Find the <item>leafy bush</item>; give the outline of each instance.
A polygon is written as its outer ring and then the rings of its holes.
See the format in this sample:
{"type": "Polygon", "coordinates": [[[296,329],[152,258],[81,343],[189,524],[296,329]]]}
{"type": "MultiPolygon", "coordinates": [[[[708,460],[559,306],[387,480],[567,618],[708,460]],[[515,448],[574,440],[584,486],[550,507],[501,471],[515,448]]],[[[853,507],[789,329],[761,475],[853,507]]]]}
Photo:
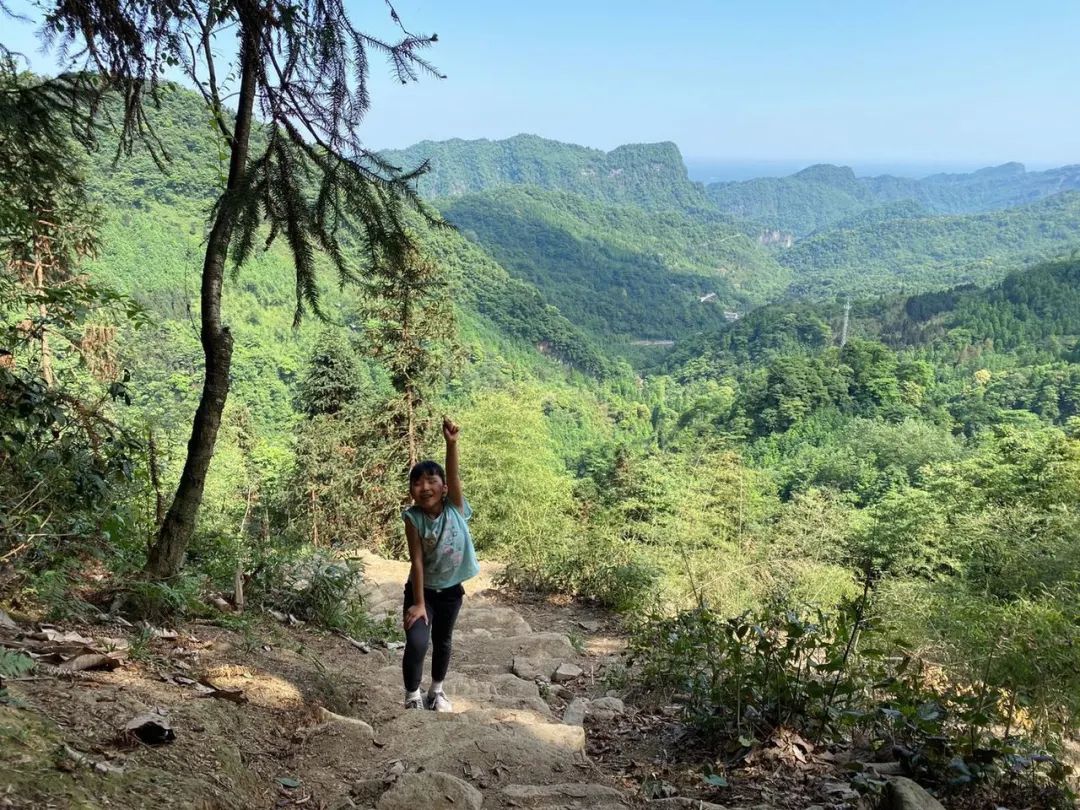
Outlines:
{"type": "Polygon", "coordinates": [[[649,562],[642,550],[633,543],[613,535],[600,532],[585,540],[553,543],[542,549],[539,555],[527,557],[512,556],[498,579],[501,585],[542,592],[569,594],[592,600],[603,606],[619,611],[630,611],[652,601],[655,595],[660,572],[657,567],[649,562]]]}
{"type": "Polygon", "coordinates": [[[779,726],[792,726],[830,736],[839,733],[844,712],[858,703],[868,683],[856,670],[857,660],[852,654],[862,607],[854,603],[837,612],[786,610],[774,605],[755,615],[749,612],[733,618],[723,618],[704,605],[671,616],[653,615],[638,628],[631,645],[633,660],[638,664],[641,682],[646,687],[687,695],[685,710],[703,731],[716,738],[736,738],[748,746],[752,740],[765,738],[779,726]]]}
{"type": "Polygon", "coordinates": [[[363,580],[363,566],[357,559],[333,559],[321,551],[304,551],[291,560],[279,558],[264,565],[249,596],[256,602],[327,629],[340,631],[353,636],[386,638],[398,635],[396,623],[375,624],[366,610],[360,587],[363,580]]]}
{"type": "MultiPolygon", "coordinates": [[[[775,604],[758,612],[725,619],[704,605],[672,615],[649,615],[638,627],[630,645],[635,678],[640,687],[682,700],[687,715],[708,741],[732,751],[750,747],[785,727],[815,739],[851,741],[856,730],[874,748],[892,750],[908,771],[945,789],[964,789],[979,783],[1004,789],[1020,778],[1046,802],[1070,799],[1064,781],[1067,771],[1051,753],[1060,737],[1033,722],[1035,713],[1061,701],[1035,701],[1031,691],[1020,686],[1031,674],[1016,661],[1004,666],[1014,677],[1003,677],[991,654],[980,659],[983,666],[951,671],[914,655],[866,613],[867,598],[848,602],[835,611],[797,610],[775,604]]],[[[1060,721],[1056,729],[1058,735],[1069,725],[1060,721]]]]}
{"type": "Polygon", "coordinates": [[[128,580],[121,595],[124,612],[135,618],[158,624],[175,620],[179,618],[204,615],[209,614],[209,609],[202,600],[202,579],[194,576],[184,576],[172,581],[153,581],[136,577],[128,580]]]}

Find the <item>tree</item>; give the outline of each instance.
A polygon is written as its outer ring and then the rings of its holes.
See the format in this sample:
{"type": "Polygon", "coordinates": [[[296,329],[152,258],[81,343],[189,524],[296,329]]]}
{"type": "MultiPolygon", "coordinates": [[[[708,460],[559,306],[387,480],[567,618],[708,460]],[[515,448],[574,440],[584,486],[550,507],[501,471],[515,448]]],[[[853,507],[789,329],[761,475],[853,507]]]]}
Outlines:
{"type": "Polygon", "coordinates": [[[100,92],[118,91],[121,100],[120,151],[129,151],[138,140],[164,161],[147,110],[158,92],[160,77],[168,67],[178,67],[202,95],[228,156],[227,180],[211,212],[200,287],[201,340],[205,359],[204,383],[176,493],[149,553],[146,570],[154,578],[167,578],[178,572],[193,532],[228,392],[233,339],[221,316],[221,294],[227,260],[239,268],[253,252],[261,225],[268,224],[267,245],[281,235],[286,241],[296,268],[296,320],[308,309],[320,314],[314,255],[320,250],[328,256],[343,283],[360,278],[347,252],[359,254],[369,267],[400,259],[411,242],[402,223],[403,202],[422,209],[412,184],[426,166],[404,173],[364,147],[358,133],[370,103],[368,79],[371,53],[385,55],[400,82],[414,81],[421,74],[439,75],[419,52],[437,38],[408,33],[391,4],[389,14],[403,35],[393,44],[356,29],[342,0],[139,0],[122,5],[110,0],[53,0],[45,21],[46,36],[65,54],[74,53],[69,64],[86,69],[81,82],[100,92]],[[235,52],[222,63],[220,52],[234,36],[235,52]],[[225,99],[235,97],[235,117],[226,111],[225,99]]]}
{"type": "Polygon", "coordinates": [[[65,114],[66,103],[74,87],[66,79],[42,79],[19,71],[16,56],[0,46],[0,263],[29,293],[30,306],[22,330],[36,345],[41,375],[48,387],[55,385],[49,318],[48,293],[63,284],[77,283],[74,270],[79,261],[96,250],[99,213],[88,201],[79,161],[70,159],[73,145],[65,114]]]}
{"type": "Polygon", "coordinates": [[[338,332],[327,328],[321,336],[310,361],[309,366],[300,383],[296,399],[297,409],[311,419],[319,415],[335,415],[344,410],[364,392],[365,384],[357,367],[354,349],[349,345],[349,341],[338,332]]]}
{"type": "Polygon", "coordinates": [[[367,287],[371,297],[370,316],[366,324],[368,353],[382,364],[389,374],[396,397],[386,404],[392,433],[407,448],[409,466],[418,463],[421,434],[421,414],[435,391],[448,362],[455,333],[453,310],[445,296],[438,295],[445,283],[441,269],[414,249],[409,249],[397,260],[388,263],[375,273],[367,287]]]}

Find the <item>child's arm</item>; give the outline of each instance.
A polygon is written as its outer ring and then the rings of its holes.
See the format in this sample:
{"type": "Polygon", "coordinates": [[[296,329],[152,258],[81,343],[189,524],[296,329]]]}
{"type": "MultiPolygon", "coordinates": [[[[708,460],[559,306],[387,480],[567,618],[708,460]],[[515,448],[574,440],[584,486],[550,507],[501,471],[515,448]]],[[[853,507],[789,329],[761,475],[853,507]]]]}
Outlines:
{"type": "Polygon", "coordinates": [[[443,432],[446,443],[446,462],[445,469],[447,477],[448,498],[453,505],[460,511],[464,509],[464,499],[461,482],[459,475],[458,446],[459,427],[448,418],[444,416],[443,432]]]}
{"type": "Polygon", "coordinates": [[[414,604],[404,612],[404,624],[406,631],[418,620],[427,621],[426,607],[424,599],[423,549],[419,535],[415,527],[408,518],[404,518],[405,528],[408,544],[411,566],[410,582],[412,587],[414,604]]]}

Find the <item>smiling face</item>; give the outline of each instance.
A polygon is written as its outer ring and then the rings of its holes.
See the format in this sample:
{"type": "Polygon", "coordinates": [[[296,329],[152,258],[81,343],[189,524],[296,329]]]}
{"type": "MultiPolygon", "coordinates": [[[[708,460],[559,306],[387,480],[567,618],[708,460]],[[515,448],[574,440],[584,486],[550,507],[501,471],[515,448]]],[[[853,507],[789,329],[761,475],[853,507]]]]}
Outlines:
{"type": "Polygon", "coordinates": [[[444,499],[449,489],[442,477],[437,474],[425,472],[417,477],[410,485],[410,493],[415,504],[428,514],[438,514],[442,511],[444,499]]]}

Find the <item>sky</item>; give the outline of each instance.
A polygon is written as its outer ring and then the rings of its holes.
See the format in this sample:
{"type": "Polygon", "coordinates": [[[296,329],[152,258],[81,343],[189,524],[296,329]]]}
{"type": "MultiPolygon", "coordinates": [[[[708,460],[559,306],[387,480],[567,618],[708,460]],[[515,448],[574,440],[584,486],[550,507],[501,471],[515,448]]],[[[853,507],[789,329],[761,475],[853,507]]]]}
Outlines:
{"type": "MultiPolygon", "coordinates": [[[[812,162],[845,163],[870,174],[882,169],[959,170],[1016,160],[1036,168],[1080,162],[1080,2],[1033,0],[860,1],[788,0],[667,0],[660,2],[597,0],[522,2],[514,0],[399,0],[394,4],[408,29],[440,36],[428,56],[447,77],[401,86],[390,80],[389,69],[376,64],[372,106],[362,136],[372,148],[403,147],[423,139],[502,138],[523,132],[604,149],[635,142],[674,141],[698,176],[759,166],[761,173],[785,173],[812,162]]],[[[347,0],[361,26],[386,36],[392,33],[384,0],[347,0]]],[[[35,46],[24,29],[6,25],[0,40],[28,51],[35,46]]]]}

